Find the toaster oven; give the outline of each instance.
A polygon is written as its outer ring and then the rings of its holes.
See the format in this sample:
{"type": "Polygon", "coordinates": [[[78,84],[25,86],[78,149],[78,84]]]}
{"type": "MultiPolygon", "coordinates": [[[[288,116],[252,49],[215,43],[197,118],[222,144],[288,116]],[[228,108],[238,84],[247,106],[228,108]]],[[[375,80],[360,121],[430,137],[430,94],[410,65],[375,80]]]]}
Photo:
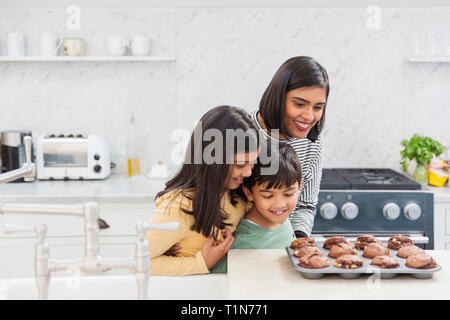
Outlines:
{"type": "Polygon", "coordinates": [[[110,176],[111,170],[110,153],[107,143],[101,136],[94,134],[85,135],[79,134],[50,134],[39,137],[36,146],[36,155],[37,177],[40,180],[84,180],[105,179],[110,176]]]}

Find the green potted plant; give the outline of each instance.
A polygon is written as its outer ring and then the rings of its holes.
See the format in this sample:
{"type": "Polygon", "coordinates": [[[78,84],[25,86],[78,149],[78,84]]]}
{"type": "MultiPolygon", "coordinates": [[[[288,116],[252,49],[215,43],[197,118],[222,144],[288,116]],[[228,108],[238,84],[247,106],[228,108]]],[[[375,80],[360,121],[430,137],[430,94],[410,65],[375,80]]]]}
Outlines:
{"type": "Polygon", "coordinates": [[[426,166],[433,158],[438,156],[443,153],[444,149],[441,143],[429,137],[419,136],[421,135],[415,133],[410,140],[404,139],[400,144],[405,148],[400,152],[401,156],[401,160],[400,162],[403,172],[407,172],[408,166],[408,160],[415,160],[417,164],[413,177],[415,181],[425,186],[428,182],[428,170],[426,166]]]}

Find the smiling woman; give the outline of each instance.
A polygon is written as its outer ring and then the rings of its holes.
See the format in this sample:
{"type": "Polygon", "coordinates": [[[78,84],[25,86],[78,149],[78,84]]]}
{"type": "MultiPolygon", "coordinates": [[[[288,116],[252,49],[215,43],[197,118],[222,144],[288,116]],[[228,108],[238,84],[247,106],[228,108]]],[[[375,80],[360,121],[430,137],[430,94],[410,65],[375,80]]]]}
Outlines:
{"type": "Polygon", "coordinates": [[[324,126],[327,101],[330,89],[328,75],[325,69],[311,57],[299,56],[287,60],[277,71],[263,95],[260,103],[259,110],[252,113],[252,117],[267,136],[281,143],[286,143],[292,146],[300,159],[303,181],[300,196],[296,207],[290,218],[293,228],[297,237],[309,237],[312,230],[322,172],[322,161],[323,143],[321,133],[324,126]]]}

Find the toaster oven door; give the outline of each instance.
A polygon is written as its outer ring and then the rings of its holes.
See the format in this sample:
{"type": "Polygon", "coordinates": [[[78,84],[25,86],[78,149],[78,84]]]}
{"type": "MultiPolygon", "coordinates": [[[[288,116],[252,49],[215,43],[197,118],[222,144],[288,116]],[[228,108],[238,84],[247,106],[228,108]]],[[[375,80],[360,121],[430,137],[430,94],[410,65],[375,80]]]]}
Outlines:
{"type": "Polygon", "coordinates": [[[86,139],[73,139],[73,141],[67,141],[63,142],[59,141],[53,141],[49,140],[44,143],[43,148],[43,163],[44,167],[88,167],[88,144],[86,139]]]}

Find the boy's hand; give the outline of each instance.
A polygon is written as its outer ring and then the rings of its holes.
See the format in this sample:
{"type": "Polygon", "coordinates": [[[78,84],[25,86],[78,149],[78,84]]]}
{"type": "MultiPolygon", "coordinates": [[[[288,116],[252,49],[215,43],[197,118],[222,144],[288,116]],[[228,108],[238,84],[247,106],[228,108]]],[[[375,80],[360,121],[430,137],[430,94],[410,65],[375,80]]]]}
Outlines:
{"type": "Polygon", "coordinates": [[[207,267],[209,269],[222,259],[227,253],[231,247],[234,241],[234,238],[231,233],[228,227],[224,227],[226,229],[221,231],[224,239],[220,244],[214,245],[214,239],[211,235],[203,246],[202,250],[202,254],[207,267]]]}

